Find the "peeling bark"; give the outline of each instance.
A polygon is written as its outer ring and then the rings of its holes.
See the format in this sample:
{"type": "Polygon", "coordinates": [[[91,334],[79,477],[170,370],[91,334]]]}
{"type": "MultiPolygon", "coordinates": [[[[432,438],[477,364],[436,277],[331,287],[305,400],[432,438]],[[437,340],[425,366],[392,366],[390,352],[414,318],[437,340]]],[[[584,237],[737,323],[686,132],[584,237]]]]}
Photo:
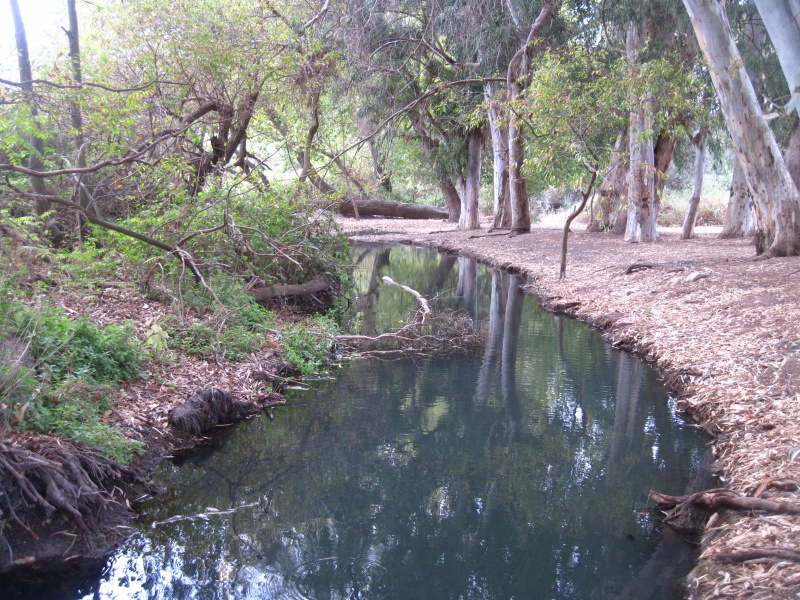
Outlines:
{"type": "Polygon", "coordinates": [[[718,0],[684,0],[711,75],[715,90],[737,155],[740,161],[750,190],[755,202],[759,233],[756,240],[757,251],[768,256],[787,256],[800,254],[800,193],[792,180],[774,137],[761,111],[753,87],[735,43],[724,5],[718,0]]]}

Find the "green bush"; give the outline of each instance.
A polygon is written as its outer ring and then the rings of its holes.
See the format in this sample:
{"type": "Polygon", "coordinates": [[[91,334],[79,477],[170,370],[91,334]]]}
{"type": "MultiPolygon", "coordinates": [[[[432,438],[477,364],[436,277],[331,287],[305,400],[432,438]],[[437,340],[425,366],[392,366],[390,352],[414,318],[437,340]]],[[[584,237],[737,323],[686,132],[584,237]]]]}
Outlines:
{"type": "Polygon", "coordinates": [[[99,383],[133,379],[139,376],[145,355],[134,334],[133,324],[129,322],[122,326],[111,325],[102,329],[94,323],[83,317],[77,320],[72,320],[54,311],[41,319],[33,335],[31,350],[37,369],[46,382],[57,384],[69,378],[85,380],[90,383],[99,383]]]}
{"type": "Polygon", "coordinates": [[[205,289],[198,287],[184,297],[193,307],[214,310],[207,324],[193,323],[187,328],[170,325],[167,329],[169,337],[167,343],[169,348],[183,353],[206,356],[215,352],[230,360],[237,361],[243,360],[263,347],[265,333],[274,326],[274,313],[260,305],[245,291],[243,284],[228,277],[219,276],[212,281],[218,299],[225,305],[224,309],[217,304],[205,289]]]}
{"type": "Polygon", "coordinates": [[[331,317],[323,315],[316,315],[312,318],[307,319],[302,323],[297,325],[284,335],[282,339],[284,347],[284,358],[295,365],[304,376],[308,376],[320,370],[329,354],[333,341],[333,337],[338,331],[338,325],[331,317]]]}
{"type": "Polygon", "coordinates": [[[128,462],[135,453],[142,454],[145,445],[139,441],[129,439],[120,430],[101,423],[99,419],[113,406],[114,391],[111,386],[103,384],[92,384],[79,380],[67,380],[51,390],[32,400],[21,414],[22,418],[20,427],[64,435],[79,443],[95,448],[102,455],[120,462],[128,462]]]}

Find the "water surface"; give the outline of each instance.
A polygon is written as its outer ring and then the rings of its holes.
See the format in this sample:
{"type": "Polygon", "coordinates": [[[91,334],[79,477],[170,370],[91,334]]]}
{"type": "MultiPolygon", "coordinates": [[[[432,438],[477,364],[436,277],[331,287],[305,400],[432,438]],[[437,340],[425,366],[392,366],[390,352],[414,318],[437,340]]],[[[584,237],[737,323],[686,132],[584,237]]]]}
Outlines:
{"type": "Polygon", "coordinates": [[[210,448],[185,459],[164,464],[154,476],[167,492],[145,505],[137,531],[78,597],[189,598],[437,599],[664,598],[679,596],[674,582],[691,567],[691,556],[678,540],[662,533],[646,505],[649,490],[684,493],[706,454],[703,440],[675,417],[673,402],[645,364],[610,347],[594,332],[576,322],[544,313],[535,297],[522,293],[520,278],[460,259],[410,247],[389,249],[355,248],[358,315],[351,321],[362,333],[376,333],[398,325],[415,306],[412,296],[379,280],[385,274],[431,298],[442,292],[440,305],[463,310],[479,321],[488,342],[478,355],[388,362],[368,360],[350,362],[335,370],[335,379],[290,397],[292,405],[217,434],[210,448]]]}

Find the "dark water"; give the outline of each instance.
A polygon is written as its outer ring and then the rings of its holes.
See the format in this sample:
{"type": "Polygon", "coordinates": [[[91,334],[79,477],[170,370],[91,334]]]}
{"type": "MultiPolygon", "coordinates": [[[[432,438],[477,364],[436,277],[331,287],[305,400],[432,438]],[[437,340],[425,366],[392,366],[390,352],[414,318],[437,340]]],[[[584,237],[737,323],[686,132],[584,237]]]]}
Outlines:
{"type": "Polygon", "coordinates": [[[431,297],[447,289],[457,297],[440,302],[459,306],[479,320],[487,336],[486,349],[476,356],[396,362],[355,361],[336,370],[336,379],[291,397],[294,404],[215,436],[212,449],[160,467],[155,477],[168,491],[145,506],[138,530],[106,566],[103,574],[75,597],[188,598],[430,599],[665,598],[681,596],[674,583],[691,568],[692,552],[660,529],[646,506],[649,490],[684,493],[699,469],[705,454],[704,441],[675,417],[672,400],[645,364],[604,344],[598,335],[578,323],[544,313],[535,298],[520,291],[520,278],[483,268],[471,261],[400,246],[389,250],[357,248],[358,328],[368,334],[397,324],[415,302],[406,292],[379,282],[384,274],[431,297]]]}

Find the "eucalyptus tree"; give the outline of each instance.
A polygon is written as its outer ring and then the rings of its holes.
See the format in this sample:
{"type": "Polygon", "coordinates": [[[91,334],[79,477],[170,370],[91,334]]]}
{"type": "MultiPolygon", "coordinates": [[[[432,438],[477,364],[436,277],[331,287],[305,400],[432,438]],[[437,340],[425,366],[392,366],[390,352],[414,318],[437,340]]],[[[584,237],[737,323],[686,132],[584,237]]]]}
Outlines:
{"type": "Polygon", "coordinates": [[[754,200],[759,227],[756,243],[758,252],[771,256],[785,256],[800,254],[800,193],[790,175],[774,136],[761,110],[756,94],[737,47],[724,5],[716,0],[684,0],[711,75],[716,93],[730,133],[735,150],[754,200]]]}
{"type": "Polygon", "coordinates": [[[623,200],[628,207],[618,212],[620,218],[625,214],[625,240],[637,242],[654,241],[658,236],[656,225],[667,172],[673,156],[678,135],[687,132],[691,124],[705,108],[695,100],[702,97],[703,84],[696,66],[698,61],[695,47],[687,35],[690,25],[678,3],[668,0],[645,4],[622,2],[600,6],[603,36],[609,45],[618,52],[626,70],[626,79],[623,84],[628,92],[627,108],[629,112],[627,134],[619,135],[614,160],[601,187],[601,203],[605,228],[612,226],[609,216],[616,213],[613,203],[623,200]],[[627,137],[628,153],[622,150],[627,137]]]}

